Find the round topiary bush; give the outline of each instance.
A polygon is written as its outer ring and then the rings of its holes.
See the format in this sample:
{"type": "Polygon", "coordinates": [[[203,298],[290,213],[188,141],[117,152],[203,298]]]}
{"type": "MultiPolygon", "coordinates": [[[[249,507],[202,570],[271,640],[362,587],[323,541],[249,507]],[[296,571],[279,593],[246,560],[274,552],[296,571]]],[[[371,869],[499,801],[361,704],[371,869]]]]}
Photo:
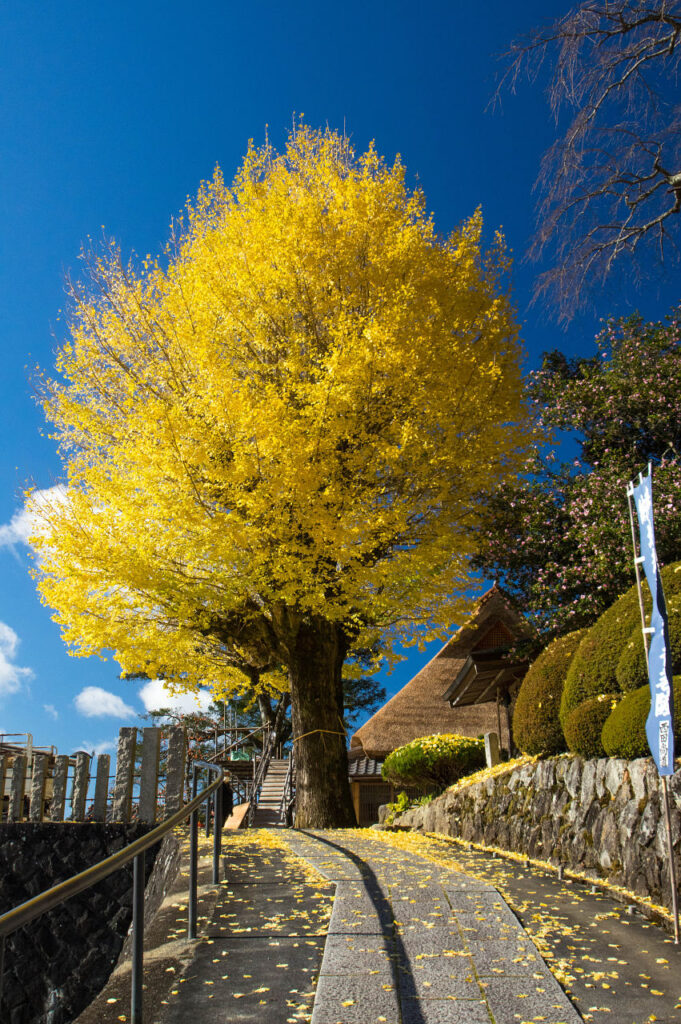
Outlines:
{"type": "MultiPolygon", "coordinates": [[[[648,684],[648,675],[640,624],[633,632],[620,656],[616,669],[616,678],[622,692],[628,693],[648,684]]],[[[667,599],[668,609],[669,632],[673,674],[681,672],[681,598],[674,594],[671,599],[667,599]]]]}
{"type": "MultiPolygon", "coordinates": [[[[616,674],[618,663],[623,652],[636,629],[640,629],[640,615],[636,584],[600,616],[583,638],[569,668],[561,699],[560,720],[564,730],[567,716],[586,700],[602,694],[614,694],[622,692],[616,674]]],[[[662,570],[663,585],[667,601],[670,605],[674,595],[681,595],[681,562],[675,562],[662,570]]],[[[651,607],[647,584],[643,587],[648,612],[651,607]]]]}
{"type": "Polygon", "coordinates": [[[513,718],[513,733],[515,741],[520,750],[531,755],[549,755],[564,752],[567,748],[559,718],[559,712],[563,688],[569,667],[575,653],[587,630],[583,629],[556,639],[537,657],[523,680],[516,700],[513,718]]]}
{"type": "Polygon", "coordinates": [[[392,752],[383,763],[382,774],[387,781],[399,786],[414,786],[433,791],[443,789],[465,775],[485,766],[484,740],[451,734],[437,734],[416,739],[392,752]]]}
{"type": "MultiPolygon", "coordinates": [[[[605,721],[602,731],[602,745],[607,755],[629,759],[651,756],[645,730],[645,725],[650,709],[650,688],[647,682],[645,685],[625,696],[617,705],[605,721]]],[[[673,681],[674,703],[677,709],[681,708],[681,676],[676,676],[673,681]]],[[[677,744],[681,743],[681,715],[676,714],[674,734],[677,744]]]]}
{"type": "Polygon", "coordinates": [[[563,721],[563,729],[568,748],[573,753],[579,754],[586,758],[597,758],[606,756],[601,737],[603,726],[613,709],[613,705],[618,699],[616,695],[610,694],[602,694],[584,701],[576,708],[572,709],[563,721]]]}

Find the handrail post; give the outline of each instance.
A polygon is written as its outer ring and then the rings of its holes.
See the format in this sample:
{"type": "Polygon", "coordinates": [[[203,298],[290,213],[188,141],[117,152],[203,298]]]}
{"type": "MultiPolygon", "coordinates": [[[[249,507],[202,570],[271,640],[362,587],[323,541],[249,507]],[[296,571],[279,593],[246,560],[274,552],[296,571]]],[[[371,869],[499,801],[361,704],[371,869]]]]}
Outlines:
{"type": "MultiPolygon", "coordinates": [[[[190,853],[189,876],[188,923],[188,939],[195,939],[197,935],[197,898],[198,876],[198,808],[194,808],[190,816],[190,853]]],[[[196,766],[192,765],[192,800],[197,794],[197,773],[196,766]]]]}
{"type": "Polygon", "coordinates": [[[133,859],[133,912],[132,935],[132,979],[131,1002],[131,1024],[143,1024],[143,955],[144,921],[145,852],[143,851],[133,859]]]}
{"type": "Polygon", "coordinates": [[[2,1003],[3,987],[4,971],[5,947],[6,935],[2,934],[0,937],[0,1007],[2,1003]]]}
{"type": "Polygon", "coordinates": [[[214,823],[213,844],[213,885],[219,884],[219,860],[221,849],[221,838],[223,823],[224,806],[223,791],[222,785],[214,791],[213,798],[213,819],[214,823]]]}

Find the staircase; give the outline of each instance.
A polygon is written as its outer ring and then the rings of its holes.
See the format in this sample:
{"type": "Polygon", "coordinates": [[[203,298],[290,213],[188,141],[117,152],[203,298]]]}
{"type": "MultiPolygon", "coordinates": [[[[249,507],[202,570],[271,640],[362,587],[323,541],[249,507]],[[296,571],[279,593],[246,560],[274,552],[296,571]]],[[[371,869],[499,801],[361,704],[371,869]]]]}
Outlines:
{"type": "Polygon", "coordinates": [[[284,791],[289,764],[288,759],[272,759],[270,763],[262,785],[253,820],[253,828],[279,827],[283,824],[280,820],[280,807],[284,791]]]}

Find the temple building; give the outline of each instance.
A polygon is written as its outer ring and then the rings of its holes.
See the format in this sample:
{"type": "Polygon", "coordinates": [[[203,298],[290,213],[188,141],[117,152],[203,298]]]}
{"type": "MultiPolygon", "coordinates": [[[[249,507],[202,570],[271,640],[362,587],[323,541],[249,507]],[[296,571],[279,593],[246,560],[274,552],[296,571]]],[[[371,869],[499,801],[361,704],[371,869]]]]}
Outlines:
{"type": "Polygon", "coordinates": [[[390,752],[416,738],[439,733],[479,736],[489,732],[498,733],[501,748],[512,752],[511,715],[512,703],[529,663],[521,657],[509,659],[505,652],[515,645],[532,638],[532,631],[507,594],[496,584],[478,600],[470,618],[423,668],[352,736],[348,753],[350,782],[358,824],[365,825],[378,821],[378,806],[394,799],[395,791],[381,776],[382,763],[390,752]]]}

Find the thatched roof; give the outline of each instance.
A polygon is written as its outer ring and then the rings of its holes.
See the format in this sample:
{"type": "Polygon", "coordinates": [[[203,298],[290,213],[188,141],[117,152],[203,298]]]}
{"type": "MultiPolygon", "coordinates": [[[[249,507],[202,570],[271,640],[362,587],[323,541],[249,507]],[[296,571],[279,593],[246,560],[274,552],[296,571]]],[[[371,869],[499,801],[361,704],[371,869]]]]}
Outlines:
{"type": "MultiPolygon", "coordinates": [[[[444,699],[444,695],[464,665],[471,651],[507,646],[514,641],[531,635],[529,628],[509,597],[496,583],[478,602],[470,619],[447,642],[434,658],[353,735],[350,742],[351,754],[355,748],[361,748],[367,757],[381,759],[393,750],[417,737],[439,733],[457,733],[463,735],[476,736],[489,731],[498,732],[496,703],[492,702],[468,707],[452,709],[444,699]]],[[[501,746],[509,746],[505,717],[502,713],[501,746]]]]}

